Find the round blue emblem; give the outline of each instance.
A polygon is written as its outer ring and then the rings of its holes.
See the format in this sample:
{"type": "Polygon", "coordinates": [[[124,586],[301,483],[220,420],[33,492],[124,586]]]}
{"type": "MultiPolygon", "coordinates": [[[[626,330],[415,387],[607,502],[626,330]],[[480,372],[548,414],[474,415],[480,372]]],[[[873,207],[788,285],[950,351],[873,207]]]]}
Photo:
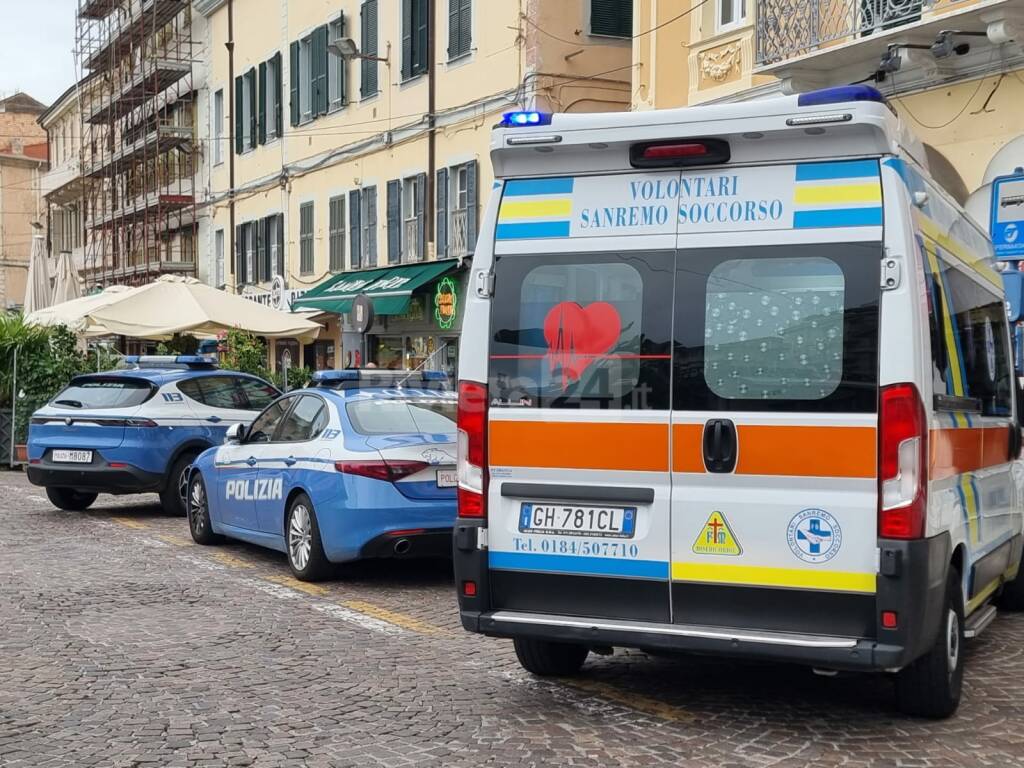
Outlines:
{"type": "Polygon", "coordinates": [[[787,532],[787,539],[792,552],[800,559],[809,563],[823,563],[832,559],[840,550],[842,543],[842,532],[837,520],[829,513],[821,509],[810,508],[800,511],[790,522],[787,532]]]}

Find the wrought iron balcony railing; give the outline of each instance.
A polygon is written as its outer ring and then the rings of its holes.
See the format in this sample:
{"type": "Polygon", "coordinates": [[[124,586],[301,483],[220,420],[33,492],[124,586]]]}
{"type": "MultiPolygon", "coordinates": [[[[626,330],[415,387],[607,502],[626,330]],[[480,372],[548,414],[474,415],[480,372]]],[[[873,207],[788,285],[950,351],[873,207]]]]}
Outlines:
{"type": "Polygon", "coordinates": [[[852,40],[915,22],[920,20],[922,9],[931,4],[930,0],[760,0],[757,4],[756,39],[756,62],[758,66],[770,65],[806,54],[835,43],[852,40]]]}

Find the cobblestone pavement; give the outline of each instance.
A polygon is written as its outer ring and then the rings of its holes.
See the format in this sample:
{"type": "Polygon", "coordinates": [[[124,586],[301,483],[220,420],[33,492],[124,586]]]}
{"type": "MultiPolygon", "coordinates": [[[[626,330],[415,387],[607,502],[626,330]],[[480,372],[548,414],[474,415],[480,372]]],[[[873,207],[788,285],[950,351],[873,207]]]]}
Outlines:
{"type": "Polygon", "coordinates": [[[282,556],[236,543],[208,549],[191,544],[185,521],[162,515],[153,497],[103,498],[86,514],[59,512],[19,474],[1,473],[0,480],[0,757],[1,766],[474,766],[873,766],[1024,766],[1024,616],[1003,616],[970,648],[965,700],[957,717],[941,723],[904,719],[893,712],[891,685],[884,679],[858,676],[823,678],[797,668],[704,660],[651,658],[635,652],[591,659],[582,678],[541,682],[520,671],[508,642],[468,635],[458,624],[450,572],[442,563],[377,563],[346,567],[321,586],[293,581],[282,556]]]}

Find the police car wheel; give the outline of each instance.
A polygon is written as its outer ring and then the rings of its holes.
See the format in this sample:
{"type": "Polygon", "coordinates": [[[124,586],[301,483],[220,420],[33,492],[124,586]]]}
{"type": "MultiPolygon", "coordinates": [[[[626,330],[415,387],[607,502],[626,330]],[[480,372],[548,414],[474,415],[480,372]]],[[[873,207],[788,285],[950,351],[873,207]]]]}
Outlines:
{"type": "Polygon", "coordinates": [[[896,687],[898,709],[906,714],[937,719],[949,717],[956,712],[961,698],[964,655],[964,613],[960,573],[951,568],[947,586],[943,616],[935,642],[927,653],[897,674],[896,687]]]}
{"type": "Polygon", "coordinates": [[[324,578],[327,574],[329,564],[323,550],[316,515],[311,502],[305,494],[300,494],[292,502],[289,508],[285,527],[287,556],[289,565],[296,578],[305,581],[315,581],[324,578]]]}
{"type": "Polygon", "coordinates": [[[201,545],[209,545],[217,543],[221,537],[214,533],[211,524],[209,514],[209,502],[203,477],[199,472],[194,472],[188,487],[187,512],[191,536],[195,542],[201,545]]]}
{"type": "Polygon", "coordinates": [[[554,676],[571,676],[579,673],[590,651],[586,646],[568,643],[561,643],[528,638],[515,638],[514,643],[516,655],[522,667],[532,674],[545,677],[554,676]]]}
{"type": "Polygon", "coordinates": [[[69,511],[83,511],[92,505],[99,494],[78,491],[68,488],[47,487],[46,489],[47,497],[53,505],[62,510],[69,511]]]}
{"type": "Polygon", "coordinates": [[[195,459],[195,454],[184,454],[174,462],[168,475],[166,487],[160,494],[161,503],[164,510],[167,514],[175,516],[183,516],[187,515],[186,496],[188,485],[189,468],[195,459]]]}

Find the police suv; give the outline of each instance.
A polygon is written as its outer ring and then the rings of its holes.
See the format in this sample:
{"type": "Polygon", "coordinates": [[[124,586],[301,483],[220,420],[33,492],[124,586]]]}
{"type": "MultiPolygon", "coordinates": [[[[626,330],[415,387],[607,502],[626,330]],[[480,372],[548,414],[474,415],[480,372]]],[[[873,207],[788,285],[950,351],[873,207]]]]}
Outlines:
{"type": "Polygon", "coordinates": [[[125,369],[78,376],[31,419],[28,446],[28,477],[31,483],[45,487],[52,504],[67,511],[88,509],[99,493],[126,494],[158,492],[166,512],[183,515],[186,471],[195,457],[208,447],[222,443],[229,424],[246,423],[281,394],[263,379],[246,374],[219,370],[213,358],[201,356],[126,356],[125,369]]]}
{"type": "Polygon", "coordinates": [[[892,675],[903,712],[948,717],[960,700],[965,640],[980,634],[1002,608],[1024,607],[1020,406],[1001,281],[988,237],[930,176],[927,155],[877,90],[851,86],[755,102],[622,114],[510,113],[491,139],[496,181],[475,252],[459,356],[459,516],[455,534],[455,567],[464,628],[513,640],[522,665],[538,675],[579,671],[591,649],[618,646],[785,660],[824,670],[872,670],[892,675]]]}
{"type": "Polygon", "coordinates": [[[206,451],[195,461],[189,483],[187,505],[192,538],[199,544],[214,544],[224,535],[284,552],[294,576],[311,581],[325,576],[329,563],[376,557],[450,556],[452,527],[456,511],[455,396],[444,373],[370,370],[316,372],[310,388],[287,394],[261,413],[249,427],[234,424],[224,445],[206,451]]]}

